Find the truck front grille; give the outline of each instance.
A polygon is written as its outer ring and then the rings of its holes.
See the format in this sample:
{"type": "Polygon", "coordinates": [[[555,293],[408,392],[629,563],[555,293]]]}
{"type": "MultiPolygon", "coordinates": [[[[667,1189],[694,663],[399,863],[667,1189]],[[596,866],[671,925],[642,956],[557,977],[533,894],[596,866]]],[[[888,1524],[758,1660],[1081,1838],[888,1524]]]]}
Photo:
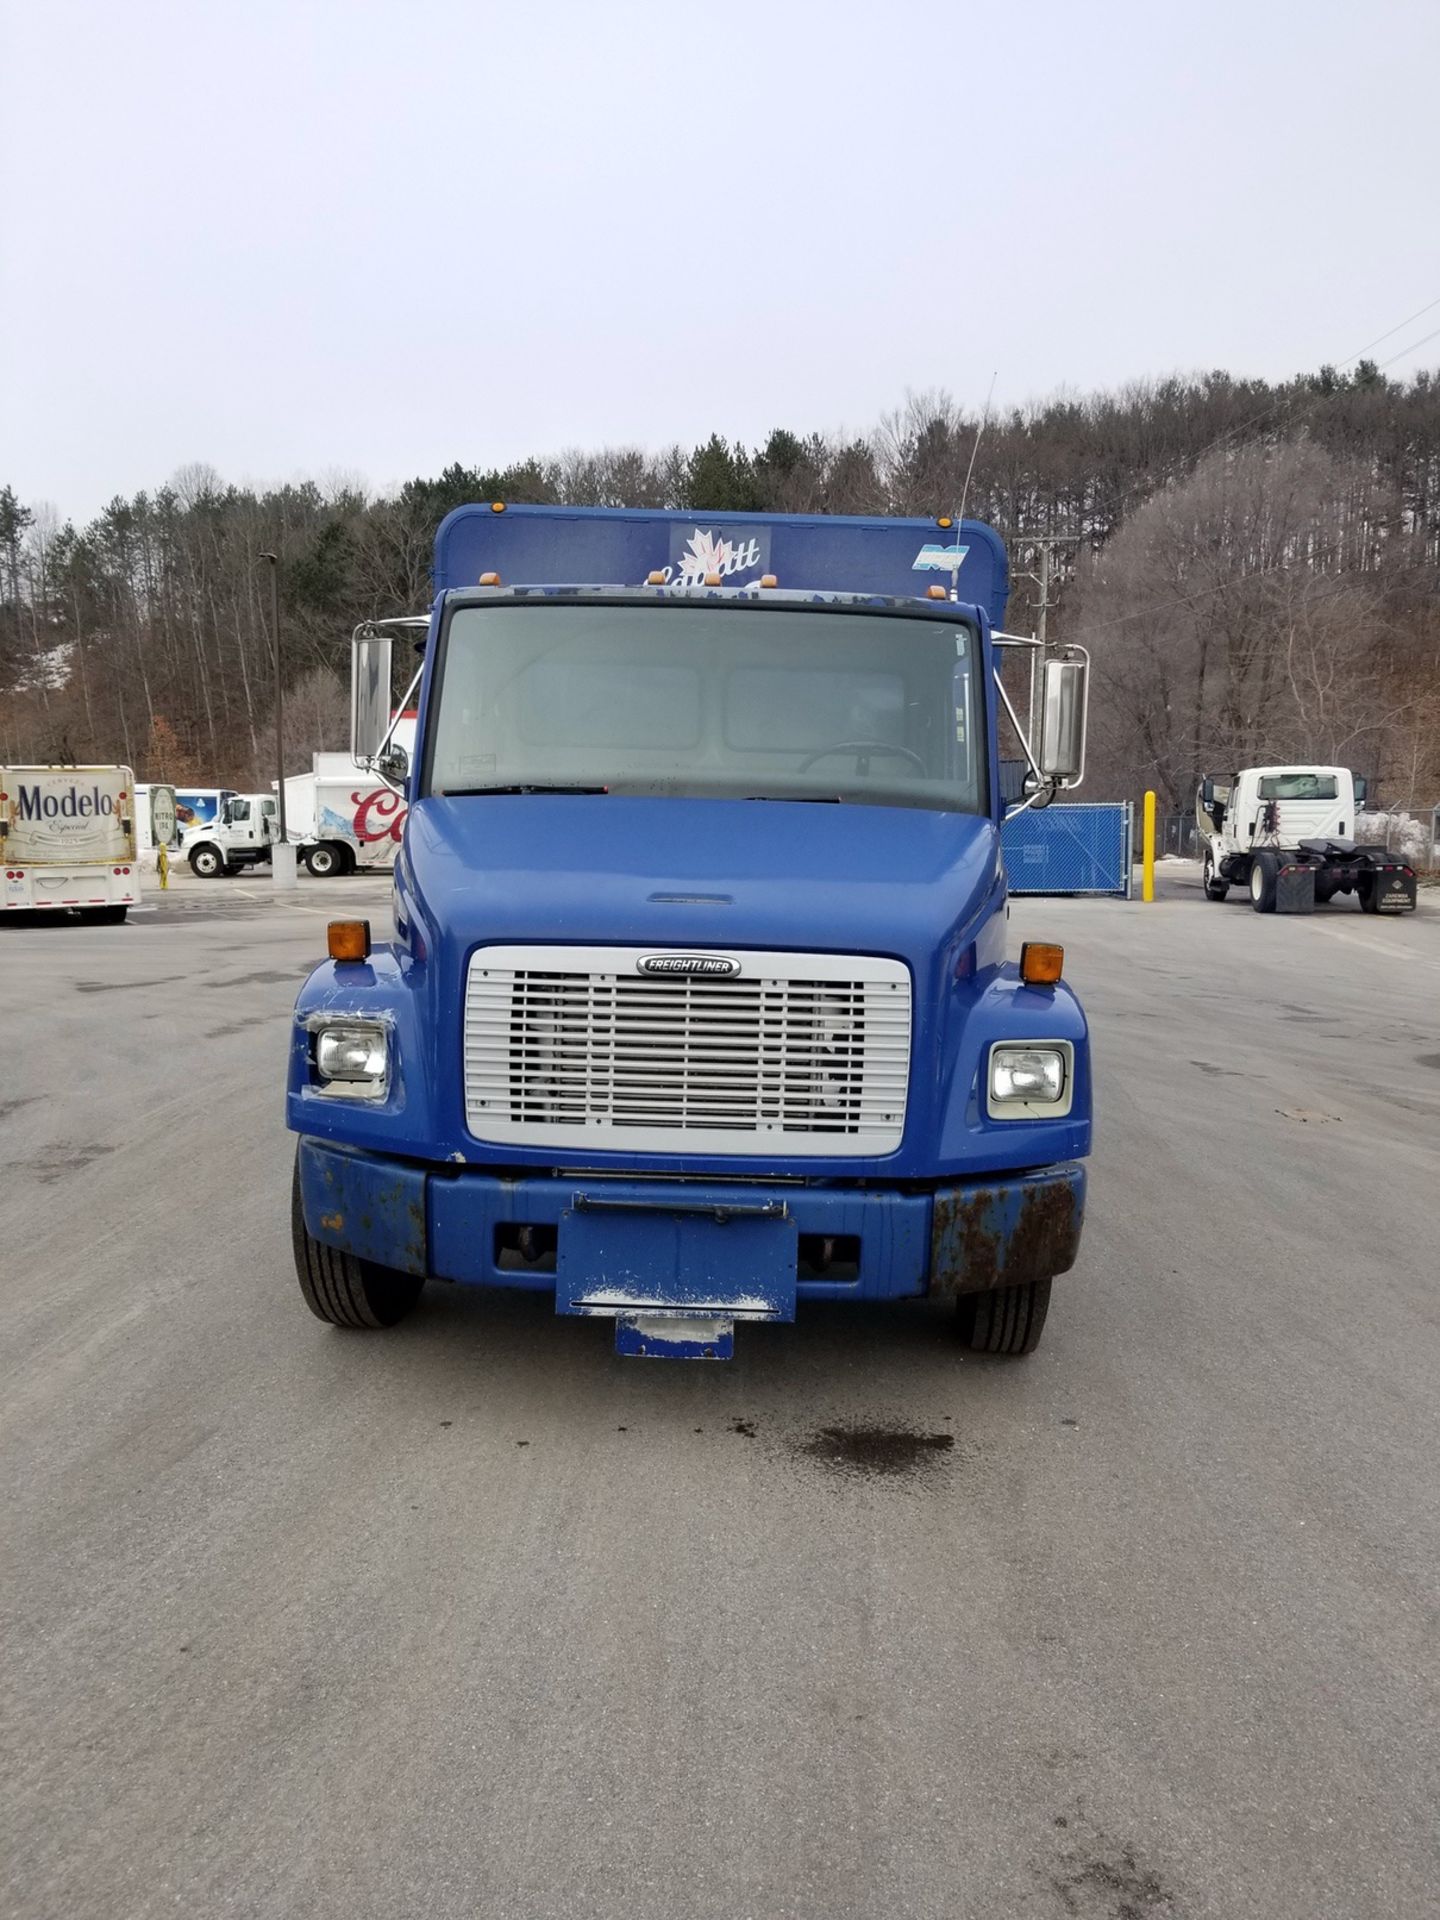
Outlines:
{"type": "Polygon", "coordinates": [[[638,965],[654,948],[488,947],[472,955],[467,982],[463,1041],[467,1125],[485,1142],[621,1151],[786,1156],[866,1156],[891,1153],[901,1144],[908,1084],[912,995],[908,970],[896,961],[862,956],[762,953],[732,954],[742,969],[735,978],[639,973],[638,965]]]}

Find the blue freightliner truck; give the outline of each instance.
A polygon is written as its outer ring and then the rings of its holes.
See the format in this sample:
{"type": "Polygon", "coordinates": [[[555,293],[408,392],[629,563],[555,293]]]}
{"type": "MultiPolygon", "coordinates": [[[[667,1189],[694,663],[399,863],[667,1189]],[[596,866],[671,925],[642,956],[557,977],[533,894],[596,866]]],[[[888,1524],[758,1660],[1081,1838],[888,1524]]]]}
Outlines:
{"type": "Polygon", "coordinates": [[[1008,569],[1002,543],[976,522],[533,508],[487,503],[452,512],[437,532],[434,605],[419,621],[418,718],[412,755],[390,738],[398,621],[362,628],[355,638],[354,754],[404,792],[410,810],[394,877],[394,938],[372,944],[368,922],[341,922],[296,1003],[287,1118],[298,1139],[292,1210],[302,1296],[320,1318],[346,1328],[386,1327],[414,1306],[426,1280],[553,1292],[557,1312],[615,1320],[621,1353],[726,1357],[737,1321],[791,1321],[804,1300],[953,1299],[964,1346],[1001,1355],[1033,1350],[1048,1311],[1052,1280],[1076,1260],[1092,1126],[1087,1028],[1059,949],[1008,954],[999,770],[1003,711],[1028,762],[1027,804],[1044,804],[1083,769],[1086,662],[1003,634],[1008,569]],[[1002,649],[1029,646],[1037,739],[1005,694],[1002,649]]]}

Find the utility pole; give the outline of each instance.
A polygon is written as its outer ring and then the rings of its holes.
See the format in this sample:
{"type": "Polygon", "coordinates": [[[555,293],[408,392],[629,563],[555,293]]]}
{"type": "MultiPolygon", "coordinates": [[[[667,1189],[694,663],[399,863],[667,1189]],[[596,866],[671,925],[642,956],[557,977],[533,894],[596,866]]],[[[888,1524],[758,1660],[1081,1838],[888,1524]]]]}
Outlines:
{"type": "Polygon", "coordinates": [[[259,557],[269,563],[271,588],[271,619],[274,674],[275,736],[277,775],[278,828],[279,844],[287,844],[283,728],[283,691],[280,642],[279,560],[276,552],[264,552],[259,557]]]}

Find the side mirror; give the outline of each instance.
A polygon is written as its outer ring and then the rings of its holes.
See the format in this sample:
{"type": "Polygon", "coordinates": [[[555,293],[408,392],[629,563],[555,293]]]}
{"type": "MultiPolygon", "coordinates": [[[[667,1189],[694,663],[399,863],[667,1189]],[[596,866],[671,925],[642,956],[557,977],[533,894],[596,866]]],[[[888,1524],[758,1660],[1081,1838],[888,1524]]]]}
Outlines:
{"type": "Polygon", "coordinates": [[[1356,774],[1352,775],[1354,794],[1357,810],[1362,809],[1365,805],[1368,795],[1368,781],[1364,776],[1356,774]]]}
{"type": "Polygon", "coordinates": [[[1042,773],[1063,786],[1078,786],[1083,778],[1088,700],[1088,656],[1081,653],[1079,658],[1047,661],[1044,670],[1042,735],[1039,762],[1042,773]]]}
{"type": "Polygon", "coordinates": [[[1212,777],[1206,775],[1200,783],[1199,798],[1200,805],[1207,813],[1215,807],[1215,783],[1212,777]]]}
{"type": "Polygon", "coordinates": [[[391,727],[392,642],[390,635],[364,631],[363,627],[357,631],[352,644],[352,679],[351,732],[352,756],[359,766],[373,765],[391,727]]]}

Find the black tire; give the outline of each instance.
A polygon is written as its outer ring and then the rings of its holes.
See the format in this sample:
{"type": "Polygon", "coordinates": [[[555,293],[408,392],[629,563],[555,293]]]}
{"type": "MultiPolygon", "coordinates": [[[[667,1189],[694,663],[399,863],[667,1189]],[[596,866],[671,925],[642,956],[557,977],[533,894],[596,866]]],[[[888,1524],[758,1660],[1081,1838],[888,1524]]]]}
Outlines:
{"type": "Polygon", "coordinates": [[[1358,880],[1356,889],[1362,911],[1373,915],[1379,913],[1379,890],[1375,876],[1366,874],[1358,880]]]}
{"type": "Polygon", "coordinates": [[[1033,1352],[1038,1345],[1048,1312],[1052,1283],[1049,1278],[1006,1289],[960,1296],[957,1301],[958,1332],[962,1344],[973,1353],[1020,1356],[1033,1352]]]}
{"type": "Polygon", "coordinates": [[[95,924],[123,924],[127,919],[128,907],[125,903],[78,910],[79,919],[95,924]]]}
{"type": "Polygon", "coordinates": [[[1315,901],[1317,906],[1328,904],[1336,895],[1339,890],[1338,886],[1334,884],[1324,884],[1317,878],[1315,889],[1315,901]]]}
{"type": "Polygon", "coordinates": [[[305,855],[305,865],[312,876],[318,878],[340,877],[345,871],[345,862],[343,850],[333,843],[319,843],[309,848],[305,855]]]}
{"type": "Polygon", "coordinates": [[[1208,900],[1222,902],[1226,899],[1229,889],[1228,883],[1216,875],[1211,855],[1207,853],[1204,860],[1202,877],[1205,896],[1208,900]]]}
{"type": "Polygon", "coordinates": [[[376,1330],[394,1326],[414,1308],[424,1284],[423,1278],[358,1259],[318,1241],[306,1230],[297,1163],[292,1186],[292,1239],[296,1271],[303,1299],[316,1317],[332,1325],[352,1330],[376,1330]]]}
{"type": "Polygon", "coordinates": [[[228,865],[219,849],[209,843],[201,843],[190,852],[188,859],[192,870],[199,879],[218,878],[229,871],[228,865]]]}
{"type": "Polygon", "coordinates": [[[1249,879],[1249,889],[1252,908],[1259,913],[1271,913],[1275,912],[1279,864],[1275,855],[1268,851],[1261,851],[1253,857],[1249,879]]]}

